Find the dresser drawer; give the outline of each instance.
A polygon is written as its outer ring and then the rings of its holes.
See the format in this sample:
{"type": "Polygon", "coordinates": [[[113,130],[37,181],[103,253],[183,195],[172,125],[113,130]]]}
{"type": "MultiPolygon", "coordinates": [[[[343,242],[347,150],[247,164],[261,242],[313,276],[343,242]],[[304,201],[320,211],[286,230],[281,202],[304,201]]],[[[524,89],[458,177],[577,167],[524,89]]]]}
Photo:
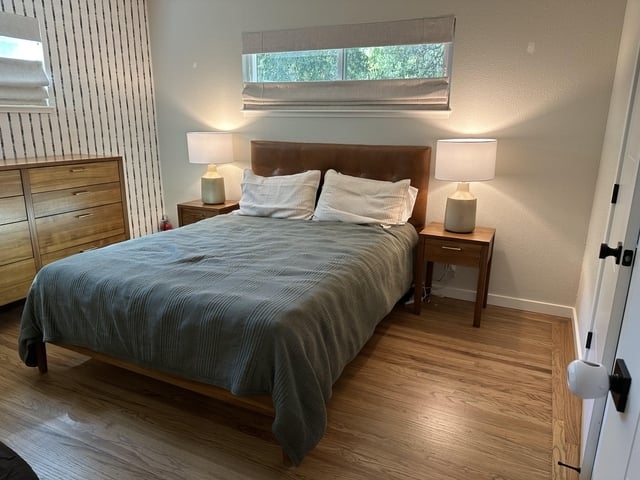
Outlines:
{"type": "Polygon", "coordinates": [[[43,217],[36,219],[36,225],[39,249],[42,255],[109,237],[125,234],[123,207],[121,203],[117,203],[58,215],[43,217]]]}
{"type": "Polygon", "coordinates": [[[425,259],[432,262],[451,263],[449,264],[477,266],[481,258],[483,247],[482,245],[465,242],[457,242],[450,239],[444,240],[427,238],[425,241],[425,259]]]}
{"type": "Polygon", "coordinates": [[[23,196],[14,196],[12,197],[0,198],[0,225],[16,222],[23,221],[27,219],[25,204],[25,200],[23,196]]]}
{"type": "Polygon", "coordinates": [[[119,182],[114,183],[100,184],[62,190],[49,191],[35,194],[32,195],[33,207],[36,218],[54,214],[64,213],[108,204],[117,203],[121,201],[121,191],[119,182]]]}
{"type": "Polygon", "coordinates": [[[0,172],[0,198],[23,195],[22,185],[21,180],[21,175],[19,170],[11,170],[9,171],[4,171],[0,172]]]}
{"type": "Polygon", "coordinates": [[[29,259],[7,265],[0,266],[0,305],[2,305],[24,298],[28,291],[36,272],[35,263],[33,259],[29,259]]]}
{"type": "Polygon", "coordinates": [[[75,254],[84,252],[120,242],[127,239],[125,235],[123,234],[113,237],[111,237],[88,243],[75,246],[65,249],[52,252],[41,256],[42,266],[52,262],[75,254]]]}
{"type": "Polygon", "coordinates": [[[0,238],[3,240],[0,243],[0,265],[4,265],[31,258],[33,258],[33,254],[30,237],[28,222],[24,221],[22,222],[14,223],[0,226],[0,238]]]}
{"type": "Polygon", "coordinates": [[[29,170],[29,182],[32,193],[38,193],[47,191],[74,188],[105,183],[119,182],[119,165],[117,161],[106,161],[104,162],[99,162],[35,168],[29,170]]]}

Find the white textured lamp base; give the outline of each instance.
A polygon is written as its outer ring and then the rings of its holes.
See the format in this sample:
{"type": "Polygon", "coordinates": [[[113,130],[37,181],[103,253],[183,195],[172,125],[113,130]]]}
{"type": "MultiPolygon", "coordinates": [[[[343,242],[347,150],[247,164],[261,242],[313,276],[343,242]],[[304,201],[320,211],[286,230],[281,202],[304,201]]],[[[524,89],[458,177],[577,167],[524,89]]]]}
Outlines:
{"type": "Polygon", "coordinates": [[[207,172],[201,177],[201,199],[204,204],[220,204],[225,202],[225,196],[224,179],[217,171],[215,165],[209,165],[207,172]]]}
{"type": "Polygon", "coordinates": [[[468,191],[468,183],[460,182],[456,191],[447,198],[445,213],[444,228],[448,231],[459,233],[472,233],[475,227],[477,199],[468,191]]]}

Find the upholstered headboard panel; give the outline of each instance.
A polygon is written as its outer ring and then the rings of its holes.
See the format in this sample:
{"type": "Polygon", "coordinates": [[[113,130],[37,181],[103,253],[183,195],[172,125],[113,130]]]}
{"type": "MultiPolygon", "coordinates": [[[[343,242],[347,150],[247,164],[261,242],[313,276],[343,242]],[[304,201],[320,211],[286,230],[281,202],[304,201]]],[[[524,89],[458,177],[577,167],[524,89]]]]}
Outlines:
{"type": "Polygon", "coordinates": [[[263,176],[286,175],[314,169],[324,172],[329,169],[334,169],[342,174],[380,180],[394,181],[409,178],[412,186],[416,187],[419,191],[410,222],[419,230],[425,225],[431,146],[406,146],[335,144],[265,141],[251,141],[251,165],[254,173],[263,176]]]}

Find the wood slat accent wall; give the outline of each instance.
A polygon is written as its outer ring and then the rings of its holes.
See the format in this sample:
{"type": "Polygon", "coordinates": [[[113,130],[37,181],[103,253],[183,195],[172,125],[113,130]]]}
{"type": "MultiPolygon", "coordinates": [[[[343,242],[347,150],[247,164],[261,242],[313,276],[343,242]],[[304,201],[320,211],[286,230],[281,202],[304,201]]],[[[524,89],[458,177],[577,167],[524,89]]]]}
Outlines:
{"type": "Polygon", "coordinates": [[[38,18],[41,26],[47,65],[51,75],[54,113],[0,113],[0,159],[24,157],[85,154],[122,156],[124,160],[131,235],[138,236],[154,232],[164,211],[157,141],[146,4],[143,0],[0,0],[0,10],[38,18]]]}

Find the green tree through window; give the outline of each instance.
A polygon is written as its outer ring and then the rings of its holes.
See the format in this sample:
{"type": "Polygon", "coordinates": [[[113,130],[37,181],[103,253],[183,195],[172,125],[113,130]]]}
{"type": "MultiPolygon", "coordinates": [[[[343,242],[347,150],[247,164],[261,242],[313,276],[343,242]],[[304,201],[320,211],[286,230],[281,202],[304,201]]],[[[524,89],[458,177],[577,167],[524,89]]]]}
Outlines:
{"type": "Polygon", "coordinates": [[[350,80],[381,80],[427,78],[440,78],[446,76],[447,61],[445,44],[422,44],[418,45],[410,45],[303,51],[255,54],[255,79],[246,78],[245,81],[272,82],[308,82],[350,80]]]}

